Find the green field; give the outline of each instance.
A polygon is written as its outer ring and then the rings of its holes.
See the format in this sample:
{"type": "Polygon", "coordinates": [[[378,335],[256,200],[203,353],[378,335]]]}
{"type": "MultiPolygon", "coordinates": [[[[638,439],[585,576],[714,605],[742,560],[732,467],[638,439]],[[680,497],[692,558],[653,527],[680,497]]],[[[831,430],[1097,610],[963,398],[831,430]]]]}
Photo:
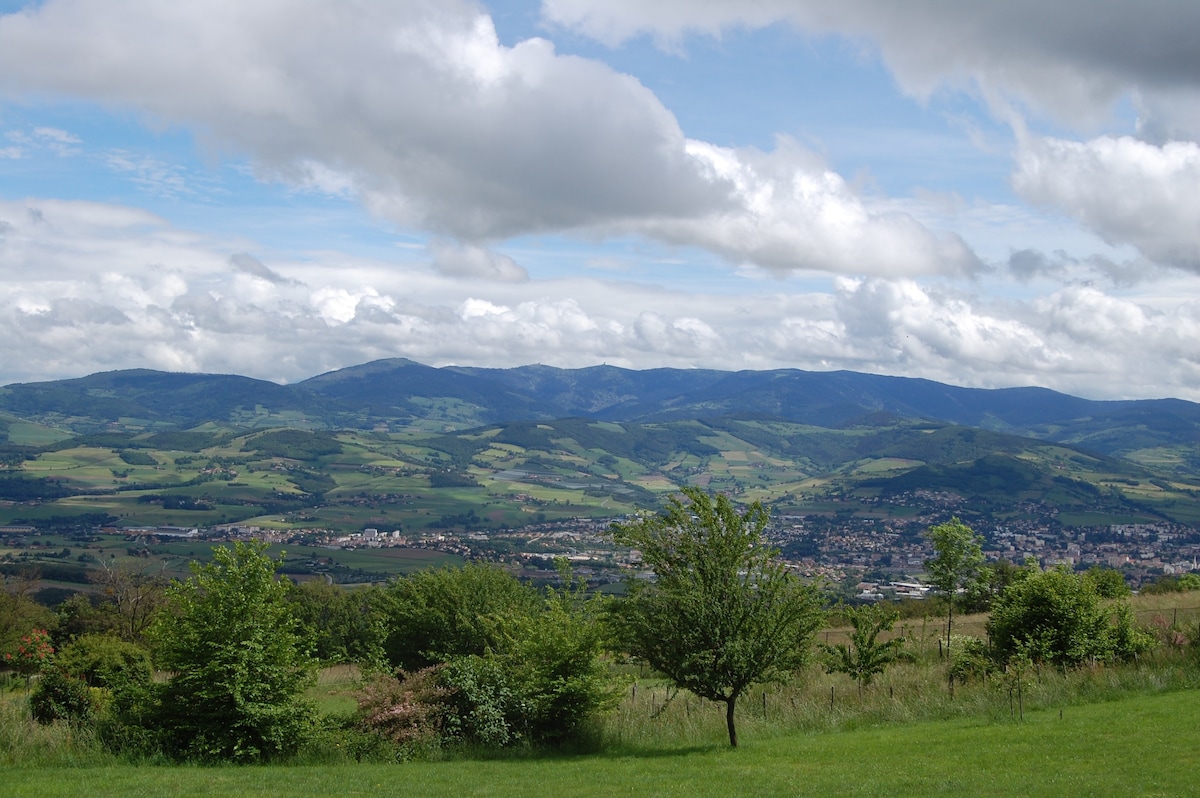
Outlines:
{"type": "Polygon", "coordinates": [[[127,523],[200,526],[242,521],[274,528],[325,528],[345,533],[371,526],[410,531],[470,527],[493,530],[574,517],[614,517],[660,505],[663,495],[690,485],[806,512],[904,518],[914,513],[911,497],[924,492],[960,496],[974,514],[1008,519],[1022,507],[1049,506],[1069,525],[1100,526],[1117,523],[1200,522],[1200,479],[1176,466],[1156,473],[1130,461],[1080,452],[1058,445],[960,427],[902,423],[874,428],[826,429],[774,421],[724,420],[621,424],[565,419],[546,422],[501,424],[455,433],[434,434],[420,426],[391,431],[270,429],[240,429],[208,424],[189,430],[111,433],[57,442],[50,429],[13,421],[8,433],[37,446],[0,469],[7,486],[53,486],[40,501],[0,502],[0,523],[41,523],[58,516],[103,513],[127,523]],[[473,509],[478,517],[467,525],[463,515],[473,509]]]}
{"type": "Polygon", "coordinates": [[[969,720],[940,721],[848,731],[750,738],[736,751],[717,745],[647,747],[603,754],[368,765],[249,767],[170,767],[164,766],[40,767],[6,766],[3,790],[19,796],[207,796],[226,795],[569,796],[633,795],[646,796],[813,795],[1118,796],[1195,794],[1200,755],[1200,691],[1184,691],[1027,713],[1024,722],[969,720]]]}

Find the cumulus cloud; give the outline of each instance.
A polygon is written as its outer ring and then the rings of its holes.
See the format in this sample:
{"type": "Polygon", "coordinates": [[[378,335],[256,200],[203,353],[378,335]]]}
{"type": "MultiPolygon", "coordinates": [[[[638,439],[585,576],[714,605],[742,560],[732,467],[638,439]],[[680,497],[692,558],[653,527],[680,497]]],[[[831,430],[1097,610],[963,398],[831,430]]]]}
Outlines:
{"type": "Polygon", "coordinates": [[[1053,205],[1072,215],[1111,243],[1131,244],[1151,260],[1200,272],[1200,198],[1195,187],[1200,184],[1200,146],[1192,142],[1172,142],[1158,146],[1127,137],[1100,137],[1083,143],[1053,138],[1026,139],[1018,157],[1013,182],[1016,190],[1032,202],[1053,205]]]}
{"type": "Polygon", "coordinates": [[[0,243],[0,382],[66,377],[107,369],[132,367],[234,373],[288,382],[376,358],[406,356],[425,363],[512,366],[536,362],[572,368],[603,362],[635,368],[673,367],[852,369],[987,387],[1036,384],[1096,397],[1175,395],[1200,401],[1200,307],[1193,277],[1158,296],[1121,296],[1077,284],[1017,301],[894,277],[838,278],[833,293],[773,291],[767,281],[759,293],[686,292],[616,281],[580,278],[514,282],[443,273],[424,261],[380,261],[331,252],[266,263],[248,254],[255,242],[216,239],[180,229],[144,211],[95,203],[40,201],[28,203],[0,202],[0,218],[8,224],[0,243]]]}
{"type": "Polygon", "coordinates": [[[897,210],[874,211],[849,188],[843,178],[791,139],[781,137],[775,150],[767,154],[753,149],[736,150],[690,141],[689,150],[736,189],[737,209],[689,219],[647,218],[635,226],[644,233],[669,242],[704,247],[736,263],[747,262],[778,272],[806,269],[856,274],[903,276],[934,273],[968,274],[983,266],[963,240],[952,234],[937,236],[908,214],[897,210]]]}
{"type": "MultiPolygon", "coordinates": [[[[786,140],[772,153],[726,149],[686,139],[675,118],[642,83],[597,61],[559,54],[548,40],[532,38],[510,47],[500,44],[490,16],[463,0],[369,0],[349,5],[321,0],[253,3],[219,0],[202,3],[161,3],[150,0],[52,0],[0,19],[0,90],[15,95],[51,92],[139,109],[167,123],[189,125],[214,146],[250,154],[260,174],[329,193],[353,194],[379,216],[467,243],[458,253],[437,258],[439,269],[486,271],[500,280],[520,276],[514,265],[479,254],[489,243],[520,234],[573,231],[589,235],[639,233],[673,243],[709,248],[735,263],[753,263],[781,273],[801,269],[877,274],[959,273],[970,269],[973,257],[961,241],[929,231],[911,217],[871,212],[838,175],[786,140]]],[[[156,163],[113,152],[108,162],[161,194],[187,190],[181,176],[156,163]]]]}

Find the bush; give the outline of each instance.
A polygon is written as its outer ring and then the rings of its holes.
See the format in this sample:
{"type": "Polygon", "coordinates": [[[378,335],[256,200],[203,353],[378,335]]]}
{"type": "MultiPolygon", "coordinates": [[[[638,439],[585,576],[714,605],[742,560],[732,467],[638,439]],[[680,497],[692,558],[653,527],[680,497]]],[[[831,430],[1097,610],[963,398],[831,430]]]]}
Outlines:
{"type": "Polygon", "coordinates": [[[39,723],[46,724],[61,720],[80,725],[89,723],[96,718],[98,699],[83,680],[69,674],[63,667],[52,666],[45,670],[30,695],[30,707],[33,718],[39,723]]]}
{"type": "Polygon", "coordinates": [[[849,644],[820,645],[827,658],[825,667],[827,673],[839,672],[847,674],[859,684],[860,689],[870,685],[873,679],[899,658],[904,642],[903,637],[882,641],[877,640],[880,633],[891,632],[899,613],[889,607],[878,605],[865,605],[860,607],[850,607],[845,610],[845,615],[853,630],[849,644]]]}
{"type": "Polygon", "coordinates": [[[574,584],[566,573],[567,586],[562,591],[550,590],[544,599],[506,573],[493,568],[470,566],[430,572],[397,584],[392,611],[404,624],[390,636],[394,658],[437,663],[398,677],[379,677],[358,697],[363,723],[410,751],[451,742],[498,748],[519,744],[556,744],[579,736],[589,719],[613,699],[600,659],[601,635],[593,604],[583,601],[582,586],[574,584]]]}
{"type": "Polygon", "coordinates": [[[509,619],[530,614],[537,608],[537,594],[500,568],[484,565],[469,565],[459,568],[446,568],[423,571],[394,583],[389,587],[385,612],[388,634],[383,648],[391,667],[411,672],[460,656],[483,655],[499,646],[502,627],[509,619]]]}
{"type": "Polygon", "coordinates": [[[1024,651],[1034,663],[1044,662],[1063,668],[1076,666],[1086,661],[1111,658],[1128,659],[1147,649],[1151,643],[1150,636],[1136,629],[1127,605],[1117,605],[1115,625],[1109,623],[1110,612],[1102,603],[1091,580],[1060,567],[1042,572],[1032,572],[1008,587],[995,602],[987,627],[1000,662],[1006,662],[1019,651],[1024,651]]]}
{"type": "Polygon", "coordinates": [[[1094,566],[1084,572],[1083,577],[1091,586],[1097,595],[1105,599],[1114,599],[1121,598],[1131,595],[1131,590],[1126,582],[1123,574],[1119,571],[1113,569],[1094,566]]]}
{"type": "Polygon", "coordinates": [[[109,688],[130,683],[149,684],[152,672],[149,652],[137,645],[125,642],[113,635],[81,635],[61,649],[56,658],[56,664],[66,672],[82,680],[90,687],[109,688]]]}
{"type": "Polygon", "coordinates": [[[950,676],[955,682],[962,683],[985,678],[994,671],[992,653],[985,641],[970,636],[954,636],[950,650],[950,676]]]}
{"type": "Polygon", "coordinates": [[[449,711],[448,702],[453,690],[441,684],[440,673],[445,666],[433,666],[409,675],[402,672],[397,676],[378,674],[357,695],[361,723],[365,728],[391,741],[402,759],[440,747],[445,731],[445,721],[449,711]]]}

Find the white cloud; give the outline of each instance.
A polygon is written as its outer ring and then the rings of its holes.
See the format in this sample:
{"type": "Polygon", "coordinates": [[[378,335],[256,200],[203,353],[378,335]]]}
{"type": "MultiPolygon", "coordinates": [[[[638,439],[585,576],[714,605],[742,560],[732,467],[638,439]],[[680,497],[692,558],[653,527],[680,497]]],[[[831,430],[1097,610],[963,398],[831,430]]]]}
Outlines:
{"type": "Polygon", "coordinates": [[[833,291],[786,292],[773,280],[753,294],[667,290],[639,284],[577,277],[515,283],[439,273],[427,262],[384,262],[324,251],[301,259],[246,255],[261,250],[253,241],[215,239],[173,227],[151,213],[82,201],[0,202],[0,382],[74,376],[105,369],[139,367],[233,373],[289,381],[375,358],[405,356],[425,363],[512,366],[536,362],[575,368],[603,362],[637,368],[661,367],[853,369],[987,387],[1034,384],[1096,397],[1173,395],[1200,400],[1200,308],[1195,277],[1176,275],[1174,284],[1157,295],[1116,295],[1092,286],[1068,286],[1022,300],[994,298],[992,289],[971,293],[909,279],[838,279],[833,291]]]}
{"type": "Polygon", "coordinates": [[[1111,243],[1130,243],[1151,260],[1200,272],[1200,176],[1200,146],[1192,142],[1172,142],[1158,146],[1127,137],[1101,137],[1083,143],[1053,138],[1025,139],[1018,156],[1013,187],[1031,202],[1053,205],[1069,213],[1111,243]]]}
{"type": "Polygon", "coordinates": [[[792,140],[781,137],[774,152],[764,153],[752,149],[736,150],[690,141],[689,150],[721,178],[734,184],[737,208],[690,219],[648,218],[638,223],[635,228],[667,242],[705,247],[735,263],[748,262],[778,272],[809,269],[854,274],[909,276],[934,273],[968,274],[982,266],[968,246],[955,235],[935,235],[910,215],[898,210],[874,211],[848,187],[844,179],[792,140]]]}
{"type": "MultiPolygon", "coordinates": [[[[439,267],[518,280],[517,264],[479,255],[488,243],[520,234],[573,231],[587,235],[639,233],[673,243],[711,248],[735,264],[750,262],[783,274],[797,269],[876,274],[962,273],[975,258],[960,240],[930,232],[909,216],[872,212],[841,177],[786,139],[771,153],[722,148],[686,139],[676,119],[645,86],[597,61],[558,54],[549,41],[533,38],[509,47],[500,44],[489,16],[463,0],[364,0],[353,5],[322,0],[250,3],[227,0],[163,3],[147,0],[52,0],[0,19],[0,90],[12,96],[63,94],[140,110],[168,124],[188,125],[212,145],[252,155],[257,173],[309,189],[358,196],[372,212],[396,222],[467,242],[457,255],[438,258],[439,267]]],[[[189,190],[182,174],[154,161],[114,151],[108,162],[159,194],[174,195],[189,190]]]]}

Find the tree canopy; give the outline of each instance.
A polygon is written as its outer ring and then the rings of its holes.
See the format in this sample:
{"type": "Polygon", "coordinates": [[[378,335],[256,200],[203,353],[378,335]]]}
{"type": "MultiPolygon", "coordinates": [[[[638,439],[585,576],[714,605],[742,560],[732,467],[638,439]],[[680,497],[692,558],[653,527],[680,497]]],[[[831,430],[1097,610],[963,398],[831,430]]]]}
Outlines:
{"type": "Polygon", "coordinates": [[[169,589],[169,611],[159,615],[153,631],[162,667],[175,672],[165,689],[159,722],[170,754],[204,759],[258,760],[289,752],[305,738],[315,711],[298,697],[309,682],[310,660],[299,632],[299,623],[287,599],[288,585],[275,579],[276,562],[266,556],[267,543],[234,543],[232,547],[215,547],[213,563],[192,565],[193,577],[169,589]]]}
{"type": "Polygon", "coordinates": [[[931,582],[947,599],[948,613],[946,632],[946,644],[948,653],[951,637],[954,602],[958,590],[967,586],[976,574],[983,562],[982,543],[984,538],[956,517],[950,521],[936,525],[927,530],[925,534],[934,549],[934,556],[926,562],[931,582]]]}
{"type": "Polygon", "coordinates": [[[681,498],[673,496],[663,514],[643,517],[613,529],[616,541],[640,551],[643,563],[654,571],[655,581],[633,580],[629,599],[614,606],[615,630],[625,649],[668,677],[677,686],[703,698],[725,704],[730,746],[738,745],[734,714],[737,699],[753,684],[766,681],[800,666],[823,619],[819,593],[789,573],[762,536],[769,516],[757,501],[740,513],[728,497],[688,487],[681,498]]]}

